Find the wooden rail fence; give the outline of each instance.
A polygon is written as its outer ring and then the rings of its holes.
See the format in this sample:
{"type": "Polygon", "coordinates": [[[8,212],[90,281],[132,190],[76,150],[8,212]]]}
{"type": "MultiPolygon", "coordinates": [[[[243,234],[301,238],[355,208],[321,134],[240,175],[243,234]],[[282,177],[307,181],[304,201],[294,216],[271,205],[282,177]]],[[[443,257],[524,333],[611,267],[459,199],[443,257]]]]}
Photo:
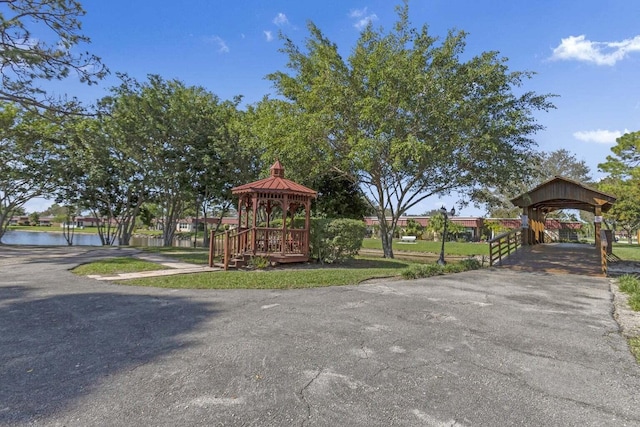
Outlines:
{"type": "Polygon", "coordinates": [[[489,241],[490,249],[490,255],[489,260],[490,266],[497,265],[495,264],[502,265],[502,261],[513,253],[515,253],[522,245],[522,229],[516,229],[500,235],[489,241]]]}

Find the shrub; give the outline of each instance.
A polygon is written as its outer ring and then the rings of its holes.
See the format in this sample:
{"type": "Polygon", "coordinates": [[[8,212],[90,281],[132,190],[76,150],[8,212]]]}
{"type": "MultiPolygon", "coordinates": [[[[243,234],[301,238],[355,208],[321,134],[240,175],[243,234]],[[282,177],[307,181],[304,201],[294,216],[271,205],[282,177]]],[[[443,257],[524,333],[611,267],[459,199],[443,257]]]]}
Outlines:
{"type": "Polygon", "coordinates": [[[321,262],[324,262],[328,250],[326,242],[327,231],[328,225],[331,220],[326,218],[311,218],[310,229],[310,253],[311,257],[321,262]]]}
{"type": "Polygon", "coordinates": [[[330,222],[328,228],[328,235],[333,238],[331,244],[336,257],[340,259],[345,257],[349,258],[357,254],[362,245],[366,230],[365,224],[361,221],[352,219],[343,218],[341,219],[335,219],[330,222]]]}
{"type": "Polygon", "coordinates": [[[465,270],[474,270],[482,268],[482,263],[477,259],[472,257],[470,258],[464,259],[459,263],[464,266],[465,270]]]}
{"type": "Polygon", "coordinates": [[[467,270],[463,264],[461,263],[449,263],[451,264],[446,264],[444,267],[444,272],[447,273],[455,273],[462,272],[467,270]]]}
{"type": "Polygon", "coordinates": [[[437,264],[415,264],[407,268],[401,272],[402,277],[406,279],[414,279],[434,276],[449,273],[455,273],[483,268],[481,264],[476,258],[468,258],[456,263],[451,263],[444,266],[437,264]]]}
{"type": "Polygon", "coordinates": [[[257,256],[253,256],[249,261],[248,265],[253,268],[258,269],[266,269],[270,264],[269,258],[267,257],[257,256]]]}
{"type": "Polygon", "coordinates": [[[414,279],[426,277],[430,277],[438,275],[444,274],[444,268],[438,264],[415,264],[402,271],[401,276],[406,279],[414,279]]]}
{"type": "Polygon", "coordinates": [[[366,228],[363,222],[358,220],[342,218],[338,219],[313,218],[311,224],[311,232],[310,243],[312,256],[321,262],[325,262],[329,263],[350,258],[357,254],[361,246],[366,232],[366,228]]]}

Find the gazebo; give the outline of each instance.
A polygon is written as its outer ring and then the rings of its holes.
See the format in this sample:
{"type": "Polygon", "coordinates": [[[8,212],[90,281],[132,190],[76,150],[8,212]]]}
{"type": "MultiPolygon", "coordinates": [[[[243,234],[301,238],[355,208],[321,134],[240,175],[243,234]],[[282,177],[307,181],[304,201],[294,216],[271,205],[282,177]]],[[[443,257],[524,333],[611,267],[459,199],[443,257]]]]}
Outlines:
{"type": "Polygon", "coordinates": [[[231,193],[239,197],[237,210],[238,216],[236,228],[211,238],[209,264],[213,265],[213,257],[221,254],[225,270],[229,266],[241,266],[251,257],[259,256],[268,258],[270,262],[283,263],[305,262],[309,260],[310,220],[311,200],[317,196],[317,192],[285,178],[285,169],[278,160],[270,167],[270,177],[233,188],[231,193]],[[295,220],[296,216],[304,216],[304,222],[295,220]]]}

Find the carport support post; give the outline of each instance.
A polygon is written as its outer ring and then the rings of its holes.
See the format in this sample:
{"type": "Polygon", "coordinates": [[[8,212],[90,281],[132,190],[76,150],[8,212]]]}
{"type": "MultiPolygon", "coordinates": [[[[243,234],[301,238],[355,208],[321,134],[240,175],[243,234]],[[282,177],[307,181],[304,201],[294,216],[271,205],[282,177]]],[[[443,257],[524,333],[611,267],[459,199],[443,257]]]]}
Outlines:
{"type": "Polygon", "coordinates": [[[595,217],[594,221],[595,247],[597,251],[601,251],[601,238],[600,234],[601,228],[601,214],[602,216],[601,206],[597,205],[594,208],[594,213],[595,217]]]}
{"type": "MultiPolygon", "coordinates": [[[[522,232],[521,236],[522,240],[522,246],[525,246],[530,244],[530,238],[531,228],[529,224],[528,223],[526,229],[522,223],[522,232]]],[[[522,215],[527,217],[530,222],[531,218],[531,209],[527,207],[523,207],[523,213],[522,215]]]]}

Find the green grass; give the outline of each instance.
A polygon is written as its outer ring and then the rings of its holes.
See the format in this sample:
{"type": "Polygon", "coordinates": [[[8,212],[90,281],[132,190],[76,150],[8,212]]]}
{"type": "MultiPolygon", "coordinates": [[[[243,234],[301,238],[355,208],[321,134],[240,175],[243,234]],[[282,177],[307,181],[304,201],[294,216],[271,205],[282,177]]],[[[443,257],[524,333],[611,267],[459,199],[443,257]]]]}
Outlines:
{"type": "MultiPolygon", "coordinates": [[[[9,226],[8,230],[22,231],[45,232],[62,232],[63,228],[59,226],[9,226]]],[[[72,229],[76,234],[98,234],[98,227],[85,227],[81,229],[80,228],[72,229]]]]}
{"type": "Polygon", "coordinates": [[[169,247],[139,247],[139,249],[146,251],[144,252],[156,253],[185,262],[201,265],[206,265],[208,262],[208,249],[204,248],[169,247]]]}
{"type": "MultiPolygon", "coordinates": [[[[489,255],[489,245],[486,243],[475,243],[445,242],[445,255],[469,256],[478,255],[489,255]]],[[[439,254],[441,250],[441,242],[417,240],[415,243],[402,243],[398,239],[394,239],[393,244],[394,251],[407,251],[428,253],[439,254]]],[[[364,239],[362,249],[382,249],[382,244],[380,239],[364,239]]]]}
{"type": "Polygon", "coordinates": [[[635,244],[630,245],[627,243],[622,243],[618,242],[613,244],[613,254],[625,261],[640,261],[640,244],[635,244]]]}
{"type": "Polygon", "coordinates": [[[109,275],[114,274],[167,269],[168,267],[151,262],[129,257],[119,257],[115,258],[110,258],[81,265],[73,269],[72,272],[79,275],[109,275]]]}
{"type": "Polygon", "coordinates": [[[637,362],[640,364],[640,337],[636,337],[634,338],[630,338],[628,341],[630,349],[632,353],[635,357],[637,362]]]}
{"type": "Polygon", "coordinates": [[[619,289],[629,295],[628,302],[631,309],[635,311],[640,311],[640,279],[632,275],[623,275],[618,280],[619,289]]]}
{"type": "Polygon", "coordinates": [[[619,289],[623,292],[630,294],[637,293],[635,292],[640,292],[640,281],[632,275],[622,275],[618,280],[619,289]]]}
{"type": "Polygon", "coordinates": [[[226,271],[173,276],[157,277],[127,280],[121,283],[133,285],[170,288],[209,289],[287,289],[350,285],[354,285],[373,278],[400,276],[402,270],[408,267],[412,263],[398,260],[390,260],[358,258],[341,264],[331,265],[316,265],[301,267],[287,266],[276,269],[260,271],[226,271]]]}

